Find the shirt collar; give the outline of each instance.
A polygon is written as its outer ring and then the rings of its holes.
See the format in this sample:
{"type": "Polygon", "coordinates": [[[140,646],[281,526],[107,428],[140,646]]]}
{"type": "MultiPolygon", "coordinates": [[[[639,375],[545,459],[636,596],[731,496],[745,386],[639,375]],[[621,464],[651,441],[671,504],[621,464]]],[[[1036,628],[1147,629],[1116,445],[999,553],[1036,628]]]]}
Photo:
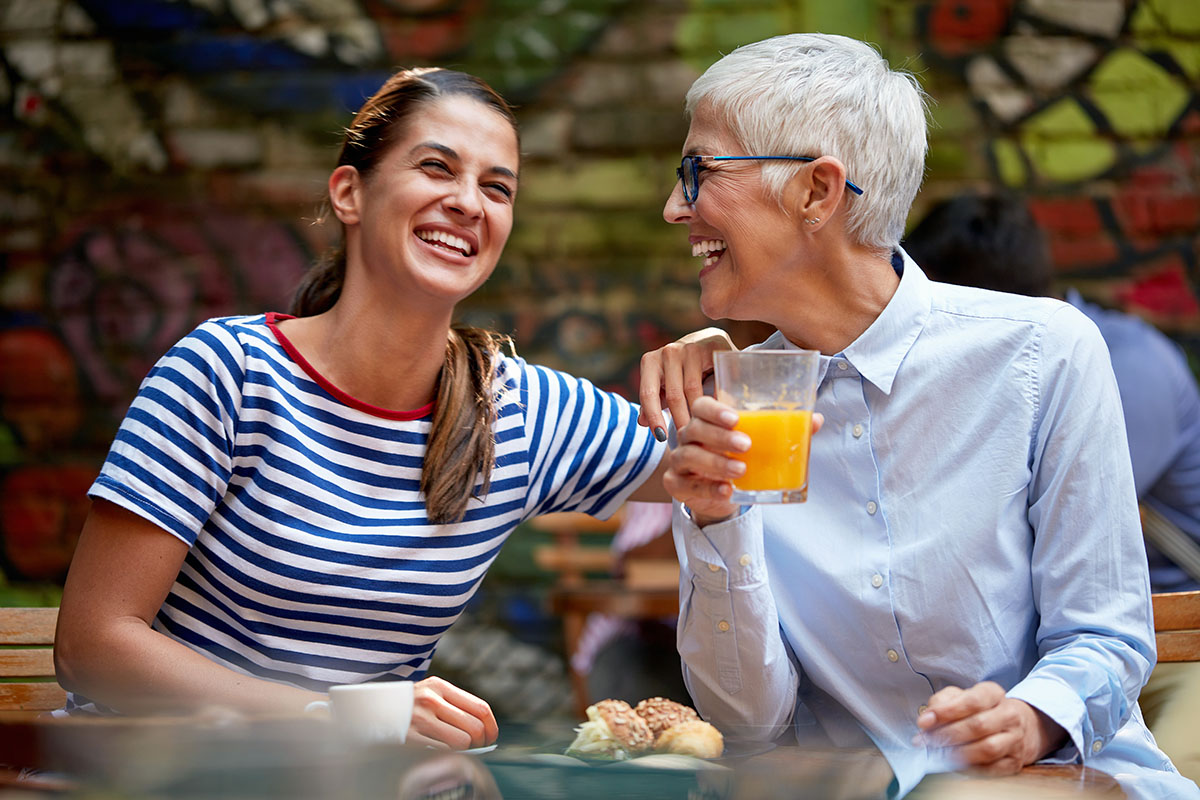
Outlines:
{"type": "MultiPolygon", "coordinates": [[[[841,353],[833,357],[821,356],[820,378],[823,380],[832,360],[840,356],[850,363],[860,375],[885,394],[889,394],[900,366],[925,325],[931,312],[932,296],[929,279],[902,249],[897,249],[903,264],[898,288],[885,308],[868,329],[841,353]]],[[[766,348],[799,349],[777,331],[758,347],[766,348]]]]}

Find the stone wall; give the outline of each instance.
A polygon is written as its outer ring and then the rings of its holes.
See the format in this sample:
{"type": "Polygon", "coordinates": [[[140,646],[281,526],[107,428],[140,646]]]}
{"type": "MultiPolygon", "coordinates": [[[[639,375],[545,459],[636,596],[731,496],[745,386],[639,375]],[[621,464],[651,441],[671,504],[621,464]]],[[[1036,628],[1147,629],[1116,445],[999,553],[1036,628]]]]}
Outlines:
{"type": "Polygon", "coordinates": [[[694,263],[682,231],[660,220],[686,129],[682,93],[705,66],[740,43],[798,29],[842,33],[875,42],[893,63],[914,70],[935,100],[929,174],[912,219],[934,199],[963,190],[1011,189],[1022,193],[1049,232],[1061,278],[1097,300],[1141,313],[1198,353],[1197,275],[1200,6],[1192,0],[738,0],[0,0],[0,553],[3,579],[21,587],[60,581],[88,504],[83,495],[143,374],[165,349],[206,316],[285,308],[293,284],[333,232],[314,221],[341,127],[395,65],[439,64],[477,72],[519,105],[525,157],[515,230],[496,275],[463,309],[464,317],[512,333],[523,356],[589,376],[605,387],[634,391],[639,354],[700,325],[694,263]]]}

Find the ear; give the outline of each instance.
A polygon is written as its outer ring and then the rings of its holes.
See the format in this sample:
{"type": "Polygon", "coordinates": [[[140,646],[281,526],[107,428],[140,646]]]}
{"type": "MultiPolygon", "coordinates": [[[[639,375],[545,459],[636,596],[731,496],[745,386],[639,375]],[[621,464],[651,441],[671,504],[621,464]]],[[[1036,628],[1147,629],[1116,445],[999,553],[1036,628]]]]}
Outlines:
{"type": "Polygon", "coordinates": [[[802,190],[797,195],[797,203],[793,206],[801,217],[811,222],[804,227],[810,230],[817,228],[834,214],[841,205],[845,193],[846,168],[840,160],[831,156],[821,156],[809,164],[807,169],[801,170],[793,180],[802,190]]]}
{"type": "Polygon", "coordinates": [[[331,206],[335,214],[344,225],[350,225],[359,223],[359,206],[361,195],[361,175],[355,167],[348,165],[343,165],[338,167],[331,173],[328,184],[329,195],[331,206]]]}

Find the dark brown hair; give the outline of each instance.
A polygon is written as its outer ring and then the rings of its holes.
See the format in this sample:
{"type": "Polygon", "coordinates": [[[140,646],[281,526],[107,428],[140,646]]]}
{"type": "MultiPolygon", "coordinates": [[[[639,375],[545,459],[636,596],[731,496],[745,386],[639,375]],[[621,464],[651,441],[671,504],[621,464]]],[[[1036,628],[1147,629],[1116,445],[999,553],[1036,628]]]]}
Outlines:
{"type": "MultiPolygon", "coordinates": [[[[432,428],[427,443],[420,486],[425,495],[427,516],[434,524],[460,521],[474,492],[477,475],[481,477],[480,497],[488,492],[494,459],[492,425],[495,415],[492,385],[500,349],[508,338],[482,329],[456,325],[449,331],[444,362],[438,383],[432,428]]],[[[429,102],[454,94],[473,98],[501,114],[518,133],[515,115],[505,100],[482,80],[468,74],[444,69],[427,68],[403,70],[394,75],[362,106],[345,132],[337,164],[354,166],[365,180],[404,132],[406,124],[429,102]]],[[[330,310],[340,296],[347,268],[344,242],[326,253],[305,275],[294,294],[290,313],[298,317],[311,316],[330,310]]]]}

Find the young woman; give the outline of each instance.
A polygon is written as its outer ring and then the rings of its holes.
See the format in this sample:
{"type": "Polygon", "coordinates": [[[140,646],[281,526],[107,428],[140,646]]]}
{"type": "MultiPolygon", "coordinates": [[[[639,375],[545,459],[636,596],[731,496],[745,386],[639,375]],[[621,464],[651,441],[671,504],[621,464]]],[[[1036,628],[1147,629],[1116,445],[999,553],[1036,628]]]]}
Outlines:
{"type": "Polygon", "coordinates": [[[497,334],[451,325],[455,306],[489,278],[510,232],[519,171],[518,135],[511,109],[490,87],[472,76],[445,70],[407,70],[394,75],[359,111],[348,130],[329,187],[329,204],[344,228],[344,245],[314,269],[297,293],[293,316],[272,313],[206,321],[165,355],[142,385],[90,495],[95,499],[64,588],[55,654],[59,680],[72,693],[66,709],[141,713],[184,711],[215,704],[253,712],[301,711],[331,685],[379,679],[418,680],[410,741],[459,748],[488,744],[497,737],[497,722],[485,701],[426,673],[438,640],[474,594],[505,539],[521,521],[542,513],[572,509],[606,517],[657,469],[663,449],[636,421],[637,407],[576,378],[503,355],[497,334]]]}

